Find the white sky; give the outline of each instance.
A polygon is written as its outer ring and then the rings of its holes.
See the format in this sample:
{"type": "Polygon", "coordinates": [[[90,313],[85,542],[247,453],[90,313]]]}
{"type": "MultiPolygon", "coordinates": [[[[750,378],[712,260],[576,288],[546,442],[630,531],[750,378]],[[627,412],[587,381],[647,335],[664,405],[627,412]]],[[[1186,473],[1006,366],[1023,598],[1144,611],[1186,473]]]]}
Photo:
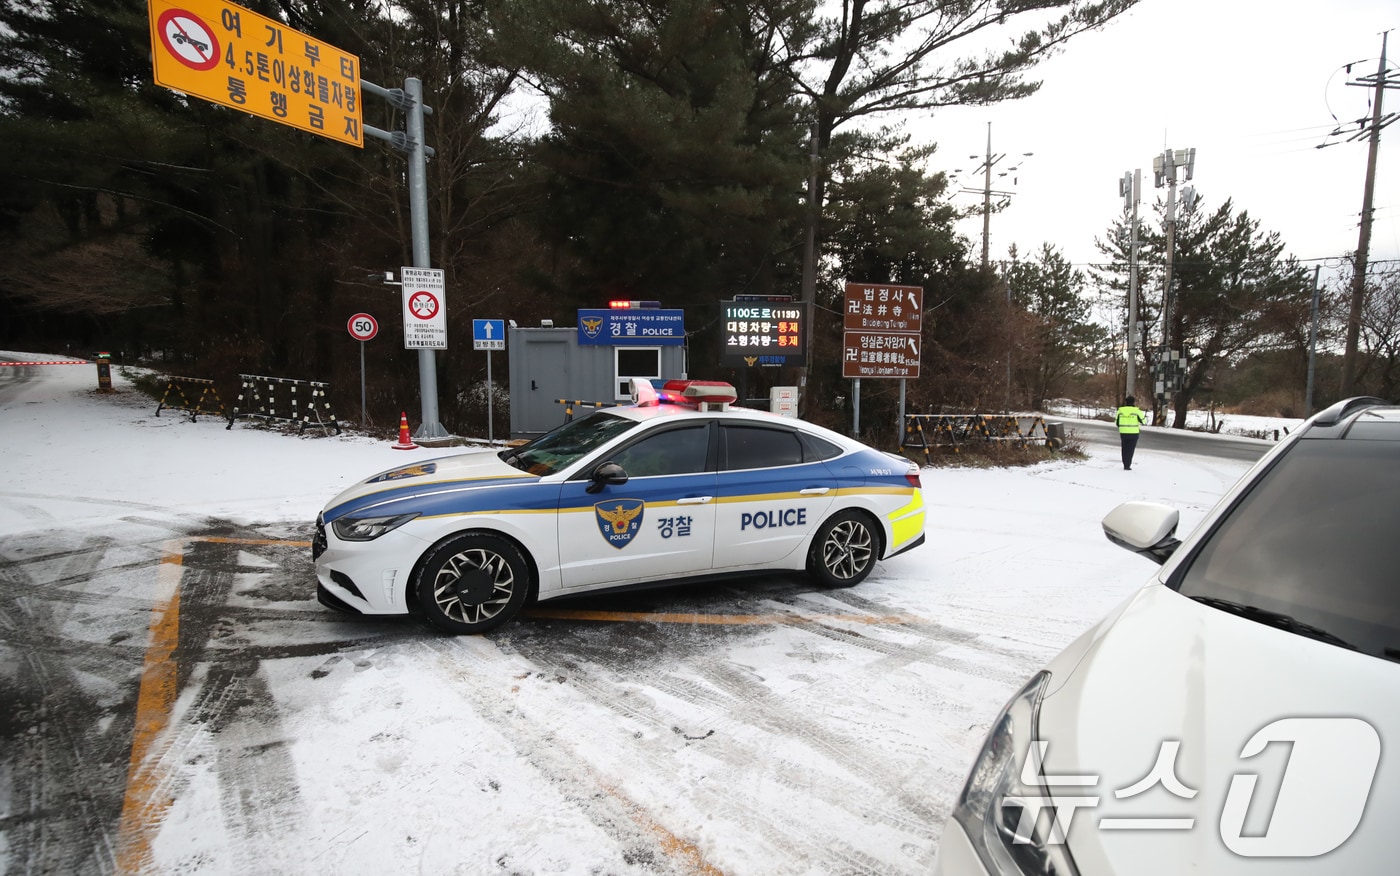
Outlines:
{"type": "MultiPolygon", "coordinates": [[[[991,719],[1026,677],[1145,581],[1156,567],[1107,543],[1098,521],[1120,501],[1137,497],[1180,507],[1184,535],[1247,467],[1244,463],[1139,450],[1133,472],[1122,471],[1115,445],[1091,445],[1089,460],[1001,470],[924,470],[928,544],[885,563],[846,598],[947,632],[924,646],[899,627],[850,623],[830,615],[853,607],[816,588],[773,612],[811,612],[818,624],[776,624],[737,635],[720,627],[685,626],[680,632],[694,647],[670,648],[659,631],[641,638],[653,651],[633,666],[560,663],[543,628],[516,642],[499,636],[448,638],[387,622],[384,637],[338,653],[263,658],[257,677],[278,714],[230,712],[218,733],[194,712],[209,666],[197,664],[148,760],[173,803],[150,821],[152,874],[250,872],[334,873],[481,872],[636,875],[717,871],[735,876],[814,876],[840,870],[888,876],[929,873],[943,823],[991,719]]],[[[0,491],[0,554],[15,562],[0,587],[76,649],[147,636],[147,609],[170,597],[165,550],[215,518],[302,540],[323,503],[353,481],[438,451],[399,452],[369,437],[303,437],[165,412],[115,374],[116,395],[97,395],[95,368],[91,364],[9,369],[0,375],[0,445],[6,448],[0,491]],[[44,587],[62,588],[65,599],[46,601],[44,587]]],[[[248,547],[229,604],[233,625],[211,654],[258,653],[337,635],[336,616],[313,601],[314,580],[292,581],[248,547]],[[270,587],[289,593],[260,621],[251,594],[270,587]]],[[[13,793],[12,776],[0,769],[0,817],[19,825],[44,798],[13,793]]],[[[83,674],[95,700],[122,709],[132,692],[83,674]]],[[[21,866],[0,830],[0,873],[21,866]]],[[[23,661],[0,659],[1,682],[23,661]]],[[[638,605],[667,605],[655,592],[638,605]]],[[[37,357],[0,352],[0,362],[37,357]]]]}
{"type": "MultiPolygon", "coordinates": [[[[1007,154],[997,169],[1021,162],[1010,207],[991,218],[990,258],[1002,259],[1013,242],[1024,255],[1048,241],[1078,265],[1102,260],[1093,244],[1123,210],[1117,183],[1126,170],[1143,170],[1142,217],[1166,190],[1153,188],[1152,159],[1166,148],[1197,150],[1193,185],[1209,210],[1229,199],[1283,239],[1287,253],[1307,260],[1335,258],[1357,249],[1367,156],[1367,144],[1327,136],[1336,124],[1369,116],[1371,90],[1343,83],[1377,71],[1383,30],[1400,26],[1400,5],[1390,0],[1144,0],[1100,32],[1078,36],[1060,55],[1038,68],[1043,89],[1030,99],[988,108],[943,110],[912,131],[939,143],[932,170],[964,169],[962,187],[983,189],[983,177],[971,173],[983,160],[990,121],[993,155],[1007,154]],[[1359,61],[1348,76],[1343,65],[1359,61]]],[[[1400,124],[1383,130],[1375,191],[1371,260],[1400,258],[1400,152],[1394,147],[1400,124]]],[[[980,216],[960,225],[980,256],[982,225],[980,216]]],[[[1400,34],[1392,34],[1387,54],[1392,72],[1400,67],[1400,34]]],[[[1382,108],[1400,112],[1400,89],[1389,89],[1382,108]]],[[[961,194],[956,204],[980,205],[981,195],[961,194]]],[[[994,170],[993,189],[1006,189],[1012,177],[998,179],[994,170]]]]}

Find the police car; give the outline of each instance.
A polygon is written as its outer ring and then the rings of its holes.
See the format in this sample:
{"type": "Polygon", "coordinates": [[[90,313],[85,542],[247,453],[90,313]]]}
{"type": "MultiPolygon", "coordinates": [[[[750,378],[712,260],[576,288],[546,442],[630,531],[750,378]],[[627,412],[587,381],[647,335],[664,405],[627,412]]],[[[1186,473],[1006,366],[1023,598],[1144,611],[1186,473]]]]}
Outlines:
{"type": "Polygon", "coordinates": [[[590,592],[768,570],[805,570],[823,587],[846,587],[864,581],[878,561],[922,544],[925,510],[917,465],[810,423],[731,406],[737,395],[730,384],[707,381],[667,381],[659,387],[635,379],[632,405],[594,411],[518,447],[470,452],[409,465],[374,475],[338,495],[318,515],[313,546],[320,602],[332,608],[364,615],[418,614],[440,631],[457,634],[483,633],[509,620],[530,602],[590,592]]]}

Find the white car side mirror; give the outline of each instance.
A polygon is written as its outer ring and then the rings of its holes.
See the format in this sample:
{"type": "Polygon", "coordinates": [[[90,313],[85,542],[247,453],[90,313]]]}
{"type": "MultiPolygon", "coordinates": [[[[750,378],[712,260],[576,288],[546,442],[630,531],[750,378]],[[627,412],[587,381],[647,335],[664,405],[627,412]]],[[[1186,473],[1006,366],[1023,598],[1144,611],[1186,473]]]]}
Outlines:
{"type": "Polygon", "coordinates": [[[1148,557],[1160,564],[1165,562],[1181,543],[1174,535],[1180,520],[1179,511],[1166,505],[1143,501],[1130,501],[1117,506],[1103,518],[1102,524],[1106,537],[1115,544],[1148,557]]]}

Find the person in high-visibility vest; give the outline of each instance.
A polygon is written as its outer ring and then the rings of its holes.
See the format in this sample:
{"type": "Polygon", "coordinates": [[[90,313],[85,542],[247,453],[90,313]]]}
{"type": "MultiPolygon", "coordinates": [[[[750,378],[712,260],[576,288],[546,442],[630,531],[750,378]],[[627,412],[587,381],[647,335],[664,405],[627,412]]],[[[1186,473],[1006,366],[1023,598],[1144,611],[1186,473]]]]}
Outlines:
{"type": "Polygon", "coordinates": [[[1128,395],[1125,400],[1125,404],[1117,409],[1116,421],[1120,436],[1122,461],[1125,470],[1130,470],[1141,427],[1146,421],[1146,412],[1138,408],[1134,396],[1128,395]]]}

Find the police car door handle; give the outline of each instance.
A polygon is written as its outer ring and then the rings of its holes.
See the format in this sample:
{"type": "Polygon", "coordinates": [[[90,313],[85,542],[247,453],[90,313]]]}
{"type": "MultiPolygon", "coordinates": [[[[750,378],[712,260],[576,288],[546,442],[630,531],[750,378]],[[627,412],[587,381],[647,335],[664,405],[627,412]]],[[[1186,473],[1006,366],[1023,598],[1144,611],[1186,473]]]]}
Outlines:
{"type": "Polygon", "coordinates": [[[824,495],[830,491],[830,487],[812,487],[800,490],[800,495],[824,495]]]}
{"type": "Polygon", "coordinates": [[[713,500],[713,496],[691,496],[678,499],[676,504],[681,505],[706,504],[713,500]]]}

